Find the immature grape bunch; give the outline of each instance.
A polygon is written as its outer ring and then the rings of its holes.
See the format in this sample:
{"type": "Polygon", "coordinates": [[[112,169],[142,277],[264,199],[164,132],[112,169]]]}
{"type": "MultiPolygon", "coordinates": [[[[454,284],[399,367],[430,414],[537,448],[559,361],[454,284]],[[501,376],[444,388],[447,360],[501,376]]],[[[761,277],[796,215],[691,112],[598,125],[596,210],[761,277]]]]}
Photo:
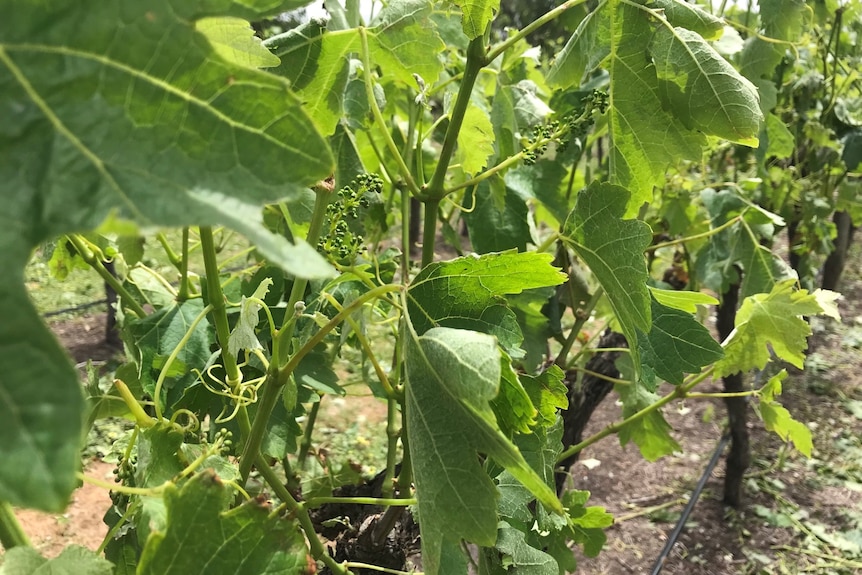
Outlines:
{"type": "Polygon", "coordinates": [[[362,235],[354,231],[359,225],[360,209],[369,207],[369,195],[378,194],[382,191],[383,181],[377,174],[360,174],[350,184],[338,190],[336,199],[327,206],[327,224],[318,243],[318,250],[332,261],[339,263],[348,263],[354,260],[364,247],[364,239],[362,235]]]}

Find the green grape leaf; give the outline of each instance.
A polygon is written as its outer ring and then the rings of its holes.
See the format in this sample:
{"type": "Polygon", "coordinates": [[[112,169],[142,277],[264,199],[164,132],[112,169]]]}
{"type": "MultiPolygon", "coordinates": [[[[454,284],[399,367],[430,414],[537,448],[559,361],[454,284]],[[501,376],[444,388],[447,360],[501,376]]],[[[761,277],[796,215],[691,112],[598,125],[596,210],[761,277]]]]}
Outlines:
{"type": "Polygon", "coordinates": [[[271,514],[272,509],[256,500],[252,500],[235,509],[228,510],[233,493],[212,471],[206,470],[195,475],[180,487],[171,485],[163,492],[167,513],[167,523],[165,529],[153,532],[145,544],[138,569],[139,575],[206,574],[215,571],[229,573],[281,573],[298,575],[305,572],[307,550],[304,538],[297,526],[271,514]]]}
{"type": "Polygon", "coordinates": [[[409,338],[407,344],[406,420],[420,516],[425,573],[436,575],[440,570],[443,546],[464,539],[485,546],[493,546],[497,536],[496,487],[481,466],[476,452],[485,453],[504,467],[549,509],[562,513],[562,508],[553,491],[529,465],[518,450],[501,432],[489,403],[500,392],[500,355],[495,338],[476,332],[439,327],[430,330],[421,336],[409,338]]]}
{"type": "Polygon", "coordinates": [[[654,31],[644,8],[626,3],[614,2],[604,8],[611,11],[610,57],[606,66],[610,75],[609,127],[611,140],[609,155],[611,181],[631,191],[628,213],[634,213],[644,203],[652,200],[653,186],[663,184],[666,167],[684,159],[697,160],[706,141],[704,134],[690,130],[674,115],[696,105],[686,102],[683,110],[669,110],[661,92],[655,64],[646,56],[654,31]]]}
{"type": "Polygon", "coordinates": [[[620,0],[604,0],[586,17],[554,62],[549,73],[549,81],[562,88],[578,84],[598,67],[605,67],[610,75],[610,97],[608,115],[610,138],[610,181],[631,191],[627,214],[634,214],[644,202],[651,201],[654,186],[664,184],[664,170],[682,160],[699,160],[709,134],[744,144],[756,146],[762,118],[756,88],[715,52],[697,32],[715,35],[718,24],[705,14],[682,2],[663,0],[658,11],[644,5],[620,0]],[[695,31],[671,25],[670,18],[683,26],[692,26],[695,31]]]}
{"type": "Polygon", "coordinates": [[[676,27],[681,27],[695,32],[707,40],[717,40],[721,37],[724,30],[724,23],[722,19],[717,17],[695,4],[679,0],[653,0],[647,5],[651,8],[661,10],[668,22],[676,27]]]}
{"type": "MultiPolygon", "coordinates": [[[[620,444],[624,446],[630,441],[637,445],[643,457],[647,460],[652,462],[681,449],[679,444],[670,436],[671,427],[664,418],[660,410],[654,410],[648,414],[624,426],[619,433],[620,444]]],[[[661,397],[636,384],[616,386],[623,405],[623,417],[625,418],[656,402],[661,397]]]]}
{"type": "Polygon", "coordinates": [[[782,370],[770,379],[760,392],[757,407],[758,412],[767,430],[774,432],[785,441],[792,441],[795,447],[808,458],[812,457],[813,443],[811,431],[806,425],[792,418],[788,410],[774,400],[775,396],[780,395],[782,391],[782,382],[787,376],[786,370],[782,370]]]}
{"type": "Polygon", "coordinates": [[[676,385],[682,385],[685,373],[697,373],[705,366],[713,363],[722,358],[724,353],[720,344],[714,340],[709,331],[688,312],[666,306],[653,299],[651,309],[653,324],[648,334],[639,331],[637,340],[644,373],[642,380],[649,391],[655,391],[656,385],[655,377],[676,385]]]}
{"type": "Polygon", "coordinates": [[[514,575],[559,575],[559,568],[555,559],[543,551],[534,547],[527,542],[525,533],[503,521],[499,523],[496,549],[502,554],[501,565],[502,569],[497,572],[514,575]]]}
{"type": "Polygon", "coordinates": [[[280,60],[261,44],[260,39],[255,36],[254,31],[248,22],[239,18],[221,17],[212,17],[199,19],[195,24],[195,28],[209,40],[217,54],[229,62],[250,68],[263,68],[276,66],[280,65],[280,60]]]}
{"type": "Polygon", "coordinates": [[[494,152],[494,130],[488,114],[477,106],[470,104],[465,113],[462,126],[457,139],[458,144],[455,161],[460,164],[462,170],[466,173],[472,175],[477,173],[487,165],[487,160],[494,152]]]}
{"type": "Polygon", "coordinates": [[[781,119],[772,113],[766,115],[765,127],[766,137],[766,148],[764,152],[764,158],[772,157],[779,158],[790,158],[796,148],[794,135],[787,127],[781,119]]]}
{"type": "MultiPolygon", "coordinates": [[[[664,418],[660,410],[653,410],[646,415],[624,426],[617,435],[623,447],[630,441],[634,442],[640,450],[643,457],[649,461],[655,461],[664,456],[682,449],[670,434],[671,427],[664,418]]],[[[623,405],[623,417],[627,418],[659,400],[659,396],[639,384],[615,385],[623,405]]],[[[630,357],[623,355],[615,362],[624,379],[634,380],[634,366],[630,357]]]]}
{"type": "Polygon", "coordinates": [[[650,292],[657,302],[665,306],[691,313],[696,313],[699,305],[719,305],[719,300],[705,293],[687,291],[667,290],[651,287],[649,287],[650,292]]]}
{"type": "Polygon", "coordinates": [[[537,425],[541,428],[546,428],[552,426],[556,420],[557,409],[566,409],[568,405],[567,388],[564,382],[565,373],[557,365],[552,365],[536,376],[522,375],[520,377],[523,386],[538,412],[537,417],[537,425]]]}
{"type": "Polygon", "coordinates": [[[579,87],[586,74],[599,67],[602,63],[611,53],[611,9],[607,8],[608,0],[602,0],[581,22],[563,49],[554,60],[548,74],[548,83],[564,89],[574,86],[579,87]]]}
{"type": "Polygon", "coordinates": [[[675,115],[687,128],[723,138],[733,142],[757,148],[762,115],[760,110],[757,89],[739,73],[696,33],[680,27],[671,29],[660,26],[652,37],[649,47],[655,66],[660,91],[666,106],[673,110],[675,115]]]}
{"type": "Polygon", "coordinates": [[[112,564],[89,549],[78,545],[70,545],[62,550],[59,556],[50,559],[43,557],[35,548],[22,546],[12,548],[5,551],[0,564],[0,575],[113,575],[114,571],[112,564]]]}
{"type": "Polygon", "coordinates": [[[445,262],[435,262],[425,267],[414,279],[408,291],[408,310],[414,329],[421,335],[436,325],[475,330],[497,336],[501,344],[510,354],[516,351],[523,338],[514,313],[506,305],[503,296],[520,293],[524,290],[557,285],[565,281],[566,275],[550,265],[553,257],[548,254],[507,252],[465,257],[445,262]]]}
{"type": "Polygon", "coordinates": [[[370,60],[383,68],[383,78],[390,78],[415,87],[414,73],[420,75],[429,86],[435,82],[442,68],[437,56],[445,47],[431,19],[431,3],[426,0],[407,0],[388,4],[379,14],[377,26],[361,30],[356,28],[328,30],[321,21],[312,21],[274,39],[267,44],[282,61],[276,71],[290,80],[321,133],[331,136],[343,114],[342,106],[348,79],[350,54],[363,52],[363,33],[366,37],[370,60]]]}
{"type": "MultiPolygon", "coordinates": [[[[637,331],[648,332],[651,327],[650,296],[646,284],[648,275],[643,252],[649,244],[652,236],[649,226],[640,220],[623,218],[630,195],[624,188],[608,183],[594,183],[578,194],[577,201],[563,228],[566,240],[594,274],[605,291],[626,338],[632,344],[637,341],[637,331]]],[[[639,360],[635,357],[635,366],[639,370],[639,360]]],[[[633,348],[633,356],[638,355],[633,348]]]]}
{"type": "Polygon", "coordinates": [[[536,424],[537,411],[514,369],[511,364],[511,359],[504,351],[501,355],[501,377],[498,395],[491,402],[491,406],[495,414],[497,422],[505,435],[510,436],[514,433],[530,433],[531,427],[536,424]]]}
{"type": "Polygon", "coordinates": [[[508,190],[516,194],[525,200],[532,199],[537,200],[560,222],[564,222],[570,210],[570,202],[567,198],[562,187],[563,180],[568,178],[568,172],[562,162],[548,159],[541,159],[532,165],[526,165],[507,171],[505,181],[508,190]]]}
{"type": "MultiPolygon", "coordinates": [[[[203,300],[198,298],[177,303],[172,306],[160,309],[142,319],[130,319],[124,327],[134,344],[129,346],[129,351],[138,367],[138,377],[145,392],[153,397],[157,380],[164,363],[185,336],[204,309],[203,300]]],[[[211,355],[210,347],[213,342],[213,335],[206,321],[199,321],[192,331],[191,335],[176,357],[176,361],[169,368],[169,374],[163,387],[161,400],[168,408],[179,400],[185,388],[197,382],[197,375],[194,370],[203,370],[211,355]]]]}
{"type": "Polygon", "coordinates": [[[466,36],[471,40],[483,35],[488,25],[493,19],[500,6],[500,0],[450,0],[462,10],[462,27],[466,36]]]}
{"type": "Polygon", "coordinates": [[[464,196],[463,203],[470,210],[462,216],[466,222],[473,249],[480,254],[511,249],[526,251],[527,243],[532,241],[529,210],[525,201],[516,194],[510,192],[507,187],[502,186],[502,205],[497,204],[495,191],[491,189],[494,183],[501,182],[498,178],[492,184],[482,182],[464,196]]]}
{"type": "MultiPolygon", "coordinates": [[[[770,350],[778,358],[802,369],[804,365],[807,338],[811,333],[811,329],[804,317],[822,314],[825,308],[820,303],[829,292],[818,294],[795,288],[796,280],[788,279],[775,284],[771,292],[753,295],[745,299],[736,314],[734,331],[725,345],[725,358],[716,363],[716,377],[763,368],[770,359],[770,350]]],[[[827,308],[834,307],[834,303],[827,303],[827,308]]]]}
{"type": "Polygon", "coordinates": [[[6,272],[0,282],[0,372],[0,420],[5,422],[0,431],[0,500],[60,512],[74,489],[84,405],[77,374],[29,302],[24,287],[22,271],[35,245],[65,233],[96,228],[109,216],[143,225],[174,226],[227,223],[219,213],[198,214],[201,202],[192,191],[206,190],[258,208],[264,203],[293,195],[331,174],[333,162],[325,142],[315,130],[285,80],[224,60],[193,24],[204,16],[229,16],[256,20],[281,7],[269,2],[126,1],[107,3],[61,0],[48,4],[1,1],[0,35],[0,115],[15,120],[0,123],[0,196],[6,201],[0,219],[0,265],[6,272]],[[124,23],[122,41],[117,41],[119,15],[124,23]]]}
{"type": "Polygon", "coordinates": [[[775,226],[784,224],[780,218],[750,204],[729,190],[717,192],[711,189],[705,189],[700,196],[710,215],[712,228],[728,223],[732,218],[741,216],[738,222],[716,234],[697,254],[695,269],[702,284],[718,293],[724,293],[730,285],[740,281],[736,266],[743,270],[741,289],[742,297],[770,291],[776,282],[794,275],[784,261],[760,242],[761,237],[772,238],[775,226]]]}

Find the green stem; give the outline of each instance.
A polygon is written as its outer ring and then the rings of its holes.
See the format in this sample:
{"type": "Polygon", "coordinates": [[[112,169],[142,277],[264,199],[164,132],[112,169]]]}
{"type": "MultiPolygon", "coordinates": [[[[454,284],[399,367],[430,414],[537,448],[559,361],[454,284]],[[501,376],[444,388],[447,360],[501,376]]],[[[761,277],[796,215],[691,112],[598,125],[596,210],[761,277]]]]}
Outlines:
{"type": "Polygon", "coordinates": [[[435,251],[436,230],[440,200],[426,200],[424,203],[424,212],[423,231],[422,260],[421,264],[423,268],[432,263],[435,251]]]}
{"type": "Polygon", "coordinates": [[[346,567],[354,567],[358,569],[367,569],[389,574],[390,575],[425,575],[421,572],[415,572],[417,571],[408,572],[361,562],[352,561],[348,561],[343,564],[346,567]]]}
{"type": "Polygon", "coordinates": [[[569,0],[546,13],[532,22],[521,30],[507,37],[505,41],[493,48],[487,55],[487,62],[491,62],[515,44],[520,40],[551,21],[555,19],[568,10],[586,2],[589,0],[569,0]]]}
{"type": "Polygon", "coordinates": [[[180,283],[177,298],[179,302],[185,301],[189,298],[190,290],[188,271],[189,255],[189,227],[184,227],[182,231],[182,240],[181,255],[179,264],[180,278],[180,283]]]}
{"type": "Polygon", "coordinates": [[[266,432],[269,418],[280,396],[281,386],[277,384],[278,376],[273,364],[270,369],[262,386],[262,392],[258,401],[254,420],[250,430],[244,442],[243,450],[238,464],[240,476],[239,486],[244,488],[246,484],[253,465],[259,454],[259,450],[266,432]]]}
{"type": "Polygon", "coordinates": [[[524,150],[507,158],[501,162],[470,179],[455,185],[445,190],[443,195],[448,195],[456,191],[476,185],[481,182],[519,162],[523,159],[525,152],[530,150],[524,150]]]}
{"type": "MultiPolygon", "coordinates": [[[[216,329],[217,340],[221,350],[222,361],[226,376],[226,382],[230,387],[235,395],[239,396],[239,390],[242,380],[242,374],[237,364],[235,356],[230,353],[229,348],[230,327],[227,316],[225,299],[220,280],[218,263],[216,257],[217,252],[213,236],[212,226],[200,226],[199,232],[204,263],[207,286],[207,303],[210,308],[216,329]]],[[[237,422],[240,429],[241,439],[245,441],[249,437],[251,425],[246,407],[239,404],[237,412],[237,422]]],[[[160,404],[156,396],[156,407],[160,404]]]]}
{"type": "Polygon", "coordinates": [[[388,125],[381,113],[374,95],[373,84],[372,67],[366,29],[361,26],[358,30],[360,35],[362,52],[363,72],[367,99],[373,116],[383,135],[386,146],[397,166],[399,172],[413,195],[419,195],[420,191],[409,169],[388,130],[388,125]]]}
{"type": "Polygon", "coordinates": [[[77,234],[70,234],[66,237],[75,248],[84,261],[94,269],[102,278],[117,294],[121,298],[121,302],[130,309],[139,318],[144,318],[147,314],[143,308],[131,295],[125,288],[116,276],[109,271],[105,267],[102,261],[90,247],[89,243],[84,237],[77,234]]]}
{"type": "Polygon", "coordinates": [[[703,393],[697,392],[687,393],[685,397],[687,399],[705,399],[724,398],[743,397],[756,396],[760,394],[760,390],[747,390],[749,391],[733,392],[707,392],[703,393]]]}
{"type": "Polygon", "coordinates": [[[398,412],[397,407],[398,403],[394,398],[390,397],[387,401],[387,425],[386,429],[387,437],[387,457],[386,470],[381,491],[384,497],[391,497],[394,490],[394,483],[397,452],[397,444],[400,433],[396,426],[396,421],[398,412]]]}
{"type": "Polygon", "coordinates": [[[625,426],[640,419],[653,412],[658,410],[665,405],[677,399],[682,399],[686,397],[689,390],[712,374],[715,369],[714,365],[707,370],[696,376],[689,382],[677,387],[670,393],[664,396],[652,404],[624,419],[608,426],[601,431],[564,451],[557,457],[557,464],[578,453],[587,447],[610,435],[618,433],[625,426]]]}
{"type": "Polygon", "coordinates": [[[252,466],[258,455],[258,451],[265,433],[269,417],[277,401],[282,388],[292,376],[294,370],[300,361],[315,347],[338,325],[348,316],[369,301],[382,296],[389,292],[403,289],[399,285],[383,285],[361,295],[345,307],[302,346],[289,360],[283,367],[279,368],[273,363],[262,386],[262,391],[254,421],[239,462],[239,469],[241,477],[241,487],[245,485],[252,466]]]}
{"type": "Polygon", "coordinates": [[[137,498],[131,503],[118,521],[108,532],[95,552],[96,554],[101,556],[104,552],[108,544],[112,541],[119,530],[123,527],[142,504],[141,499],[137,498]]]}
{"type": "Polygon", "coordinates": [[[332,503],[339,504],[379,505],[380,506],[404,506],[415,505],[418,501],[414,498],[384,498],[362,497],[333,497],[326,496],[322,497],[315,497],[308,500],[306,504],[310,508],[319,507],[320,505],[332,503]]]}
{"type": "Polygon", "coordinates": [[[156,238],[162,247],[170,263],[175,267],[179,268],[181,264],[181,257],[176,254],[169,242],[164,232],[160,232],[156,234],[156,238]]]}
{"type": "Polygon", "coordinates": [[[648,247],[645,251],[649,252],[664,248],[673,246],[700,239],[704,239],[717,234],[742,220],[742,215],[732,218],[720,226],[713,228],[705,232],[653,245],[648,247]]]}
{"type": "Polygon", "coordinates": [[[457,143],[457,139],[467,110],[475,83],[480,71],[487,63],[483,35],[471,40],[468,46],[466,64],[463,77],[444,138],[437,165],[425,192],[425,197],[439,201],[445,194],[444,185],[447,172],[457,143]]]}
{"type": "Polygon", "coordinates": [[[320,407],[322,401],[322,397],[319,397],[318,401],[313,403],[309,412],[298,455],[298,466],[301,470],[303,467],[312,443],[313,430],[320,407]]]}
{"type": "Polygon", "coordinates": [[[0,501],[0,543],[6,551],[17,546],[32,546],[20,523],[14,514],[12,507],[6,501],[0,501]]]}
{"type": "Polygon", "coordinates": [[[313,524],[310,518],[306,504],[298,502],[285,487],[277,475],[262,456],[258,456],[256,461],[257,467],[261,476],[286,506],[291,515],[297,518],[308,541],[312,556],[317,560],[321,561],[336,575],[351,575],[350,571],[341,564],[335,561],[328,553],[317,535],[313,524]]]}
{"type": "MultiPolygon", "coordinates": [[[[276,367],[285,363],[290,353],[290,346],[294,331],[296,317],[294,312],[297,304],[302,300],[309,281],[303,278],[295,278],[292,286],[287,305],[287,309],[282,326],[274,340],[274,346],[273,355],[276,359],[276,367]]],[[[332,189],[325,185],[319,185],[315,187],[316,198],[306,239],[307,243],[316,248],[326,216],[326,209],[329,203],[332,189]]]]}
{"type": "Polygon", "coordinates": [[[565,370],[568,356],[577,337],[586,322],[591,316],[594,309],[604,294],[603,288],[598,287],[594,292],[591,298],[587,303],[586,307],[576,316],[577,318],[570,331],[569,335],[563,345],[555,360],[555,364],[565,370]]]}
{"type": "Polygon", "coordinates": [[[570,369],[575,371],[580,372],[598,379],[604,380],[615,384],[624,385],[630,385],[634,383],[633,381],[627,380],[611,377],[601,373],[582,367],[575,366],[570,369]]]}

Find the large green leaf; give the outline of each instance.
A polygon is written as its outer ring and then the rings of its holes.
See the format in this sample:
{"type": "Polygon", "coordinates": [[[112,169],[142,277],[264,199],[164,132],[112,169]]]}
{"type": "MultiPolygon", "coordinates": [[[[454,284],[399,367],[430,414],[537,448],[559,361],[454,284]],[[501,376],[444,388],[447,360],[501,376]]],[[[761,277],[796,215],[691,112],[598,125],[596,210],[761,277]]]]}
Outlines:
{"type": "Polygon", "coordinates": [[[167,525],[165,529],[151,534],[144,548],[138,570],[138,575],[185,575],[214,573],[261,574],[301,574],[307,571],[307,550],[303,536],[297,527],[271,513],[272,509],[257,500],[252,500],[235,509],[227,511],[233,492],[211,471],[207,470],[194,476],[181,487],[169,486],[164,494],[167,511],[167,525]]]}
{"type": "Polygon", "coordinates": [[[760,111],[756,88],[740,74],[696,33],[683,28],[659,27],[653,35],[649,48],[654,61],[661,94],[665,103],[689,130],[699,131],[745,145],[755,147],[759,144],[757,137],[763,117],[760,111]]]}
{"type": "Polygon", "coordinates": [[[706,286],[718,293],[724,293],[730,285],[741,281],[736,267],[743,271],[741,282],[741,293],[743,297],[771,290],[777,282],[794,274],[782,259],[761,243],[761,239],[771,239],[775,225],[784,224],[781,218],[749,203],[730,190],[715,191],[707,188],[700,195],[711,217],[711,225],[716,228],[728,222],[735,217],[739,217],[738,221],[716,235],[698,252],[695,267],[699,280],[706,286]]]}
{"type": "Polygon", "coordinates": [[[196,29],[204,34],[213,46],[217,54],[230,62],[252,68],[262,68],[280,65],[280,60],[262,45],[260,39],[255,36],[254,31],[248,22],[239,18],[221,17],[202,18],[196,22],[196,29]]]}
{"type": "Polygon", "coordinates": [[[678,0],[653,0],[647,5],[651,8],[660,9],[669,23],[676,27],[681,27],[695,32],[707,40],[716,40],[721,37],[724,27],[722,19],[706,11],[696,4],[678,0]]]}
{"type": "Polygon", "coordinates": [[[361,31],[356,28],[327,30],[321,22],[312,21],[287,34],[275,38],[266,43],[282,61],[277,71],[289,79],[321,132],[328,135],[333,133],[342,115],[342,103],[348,76],[349,55],[363,51],[362,34],[366,36],[370,60],[382,68],[382,77],[415,87],[416,82],[412,74],[418,74],[429,86],[435,82],[442,68],[437,56],[445,47],[431,19],[431,3],[427,0],[405,0],[388,4],[380,13],[375,26],[361,31]]]}
{"type": "Polygon", "coordinates": [[[648,334],[638,331],[638,345],[644,373],[641,380],[650,391],[655,391],[656,377],[675,385],[682,385],[685,373],[697,373],[705,366],[713,363],[724,356],[722,348],[713,338],[707,329],[693,317],[690,313],[664,305],[653,299],[651,309],[653,325],[648,334]]]}
{"type": "Polygon", "coordinates": [[[420,335],[437,325],[473,330],[497,336],[502,346],[510,352],[514,351],[523,339],[515,314],[507,306],[501,296],[520,293],[524,290],[557,285],[565,282],[566,276],[551,265],[551,254],[506,252],[458,258],[450,261],[433,263],[425,267],[414,279],[408,291],[408,311],[414,328],[420,335]]]}
{"type": "Polygon", "coordinates": [[[811,329],[804,316],[827,314],[834,317],[838,314],[833,304],[835,293],[824,290],[808,291],[795,289],[796,280],[788,279],[777,283],[769,293],[757,294],[745,299],[736,314],[734,333],[725,346],[725,357],[716,364],[716,377],[756,369],[762,369],[774,354],[778,358],[802,369],[805,357],[804,353],[807,348],[807,338],[811,333],[811,329]]]}
{"type": "Polygon", "coordinates": [[[488,114],[478,106],[469,105],[465,113],[462,125],[458,135],[458,147],[456,155],[456,161],[464,172],[471,175],[477,173],[487,165],[488,158],[494,153],[494,131],[488,114]]]}
{"type": "Polygon", "coordinates": [[[272,2],[189,1],[109,2],[62,0],[50,3],[1,1],[0,35],[0,116],[0,192],[5,204],[0,219],[0,265],[5,272],[0,283],[0,397],[0,461],[0,498],[16,504],[60,511],[74,487],[83,403],[75,372],[38,317],[24,291],[22,271],[33,248],[41,242],[66,232],[96,228],[109,214],[150,225],[219,224],[226,220],[216,209],[200,214],[201,194],[218,194],[255,207],[289,195],[331,174],[333,161],[325,144],[282,79],[225,61],[193,24],[198,17],[223,15],[252,19],[282,7],[272,2]]]}
{"type": "Polygon", "coordinates": [[[494,483],[481,466],[476,452],[488,455],[505,468],[549,509],[562,513],[562,508],[553,491],[529,465],[514,445],[501,433],[489,403],[498,393],[500,381],[500,354],[494,337],[476,332],[446,328],[433,328],[421,336],[409,338],[407,345],[406,419],[420,515],[425,573],[435,575],[440,571],[443,549],[463,538],[483,546],[493,546],[497,533],[497,493],[494,483]]]}
{"type": "MultiPolygon", "coordinates": [[[[605,183],[594,183],[579,193],[575,207],[564,224],[564,234],[569,244],[590,269],[605,291],[624,334],[632,347],[637,340],[637,331],[648,333],[652,326],[649,291],[646,284],[648,274],[643,252],[651,240],[652,235],[649,226],[640,220],[623,218],[629,198],[629,193],[619,186],[605,183]]],[[[637,355],[633,348],[632,355],[637,355]]]]}
{"type": "Polygon", "coordinates": [[[20,546],[7,550],[3,556],[0,566],[0,575],[110,575],[114,573],[113,565],[87,548],[76,545],[72,545],[63,549],[59,556],[51,559],[45,558],[35,549],[31,547],[20,546]]]}
{"type": "Polygon", "coordinates": [[[495,13],[499,10],[500,0],[450,0],[455,4],[462,9],[462,24],[463,30],[467,37],[472,40],[484,34],[486,28],[493,19],[495,13]]]}
{"type": "MultiPolygon", "coordinates": [[[[643,457],[649,461],[655,461],[662,457],[681,450],[680,445],[669,435],[672,429],[663,416],[660,410],[653,410],[646,415],[626,425],[618,433],[620,444],[624,446],[631,441],[638,447],[643,457]]],[[[661,399],[658,395],[649,391],[640,385],[617,385],[616,388],[623,403],[623,417],[627,418],[661,399]]]]}
{"type": "Polygon", "coordinates": [[[756,147],[761,118],[756,88],[723,60],[696,31],[711,34],[717,25],[679,2],[663,1],[658,3],[659,10],[627,0],[604,0],[585,18],[552,66],[548,80],[563,88],[580,83],[586,75],[601,66],[610,72],[609,130],[610,134],[610,179],[632,192],[627,213],[634,213],[643,203],[652,200],[653,186],[664,184],[664,170],[682,160],[698,160],[707,141],[705,135],[714,135],[756,147]],[[671,22],[693,27],[695,31],[675,26],[671,22]]]}
{"type": "Polygon", "coordinates": [[[527,243],[532,241],[529,211],[527,204],[520,196],[512,192],[498,177],[490,186],[486,181],[481,183],[464,197],[463,203],[470,211],[462,215],[466,222],[473,250],[480,254],[511,249],[526,251],[527,243]]]}

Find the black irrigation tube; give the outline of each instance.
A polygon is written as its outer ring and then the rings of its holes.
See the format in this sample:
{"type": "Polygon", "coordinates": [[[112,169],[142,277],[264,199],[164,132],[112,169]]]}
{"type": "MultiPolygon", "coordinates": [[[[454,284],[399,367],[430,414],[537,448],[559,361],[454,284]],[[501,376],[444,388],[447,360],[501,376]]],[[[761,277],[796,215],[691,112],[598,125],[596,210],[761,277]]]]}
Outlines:
{"type": "Polygon", "coordinates": [[[723,452],[731,437],[729,433],[725,433],[720,440],[709,462],[695,488],[674,529],[661,552],[655,562],[651,571],[651,575],[657,575],[662,571],[665,562],[685,526],[687,520],[694,508],[712,472],[716,466],[723,452]]]}
{"type": "Polygon", "coordinates": [[[100,305],[109,303],[107,299],[100,299],[102,300],[93,301],[75,306],[67,308],[52,311],[42,314],[42,318],[49,318],[64,314],[83,310],[100,305]]]}
{"type": "MultiPolygon", "coordinates": [[[[720,439],[710,460],[698,482],[675,527],[658,557],[653,565],[650,575],[657,575],[661,572],[670,553],[682,532],[707,482],[718,462],[720,457],[731,438],[730,432],[726,431],[720,439]]],[[[754,387],[759,387],[765,373],[765,369],[757,371],[754,380],[754,387]]]]}

